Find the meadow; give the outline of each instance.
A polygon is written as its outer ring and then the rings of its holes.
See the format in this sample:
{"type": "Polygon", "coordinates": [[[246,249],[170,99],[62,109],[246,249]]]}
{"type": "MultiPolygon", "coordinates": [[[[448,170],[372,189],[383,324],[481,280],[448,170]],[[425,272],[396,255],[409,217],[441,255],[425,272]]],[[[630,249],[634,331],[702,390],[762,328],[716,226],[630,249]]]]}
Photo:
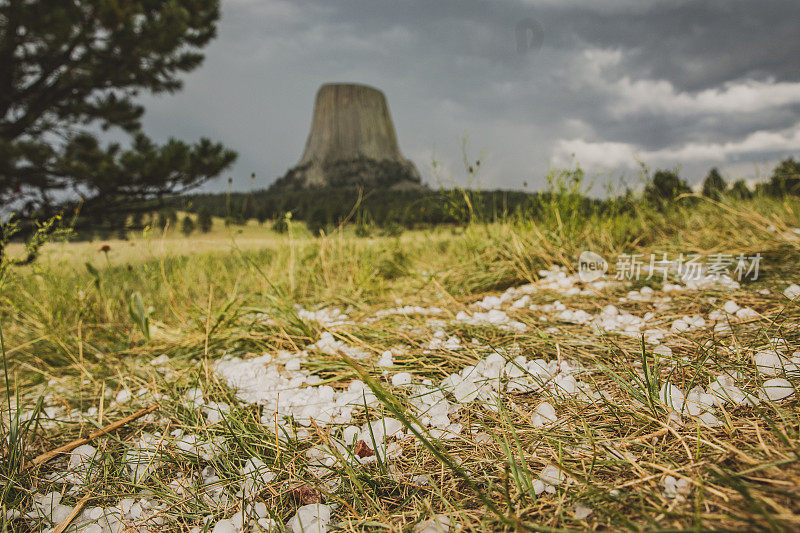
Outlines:
{"type": "Polygon", "coordinates": [[[555,198],[535,218],[521,216],[403,231],[397,235],[364,234],[347,225],[317,237],[296,222],[281,234],[255,222],[227,228],[217,219],[212,232],[185,237],[175,230],[132,232],[127,240],[49,243],[36,263],[0,273],[0,320],[5,381],[2,415],[2,531],[399,531],[430,532],[467,530],[794,531],[800,529],[800,334],[800,268],[800,200],[759,196],[744,200],[685,197],[662,209],[642,204],[631,210],[586,217],[565,198],[555,198]],[[657,275],[617,276],[620,254],[663,257],[761,254],[757,279],[719,276],[703,270],[697,280],[672,269],[667,280],[657,275]],[[577,259],[587,249],[607,259],[611,268],[603,280],[585,281],[576,273],[577,259]]]}

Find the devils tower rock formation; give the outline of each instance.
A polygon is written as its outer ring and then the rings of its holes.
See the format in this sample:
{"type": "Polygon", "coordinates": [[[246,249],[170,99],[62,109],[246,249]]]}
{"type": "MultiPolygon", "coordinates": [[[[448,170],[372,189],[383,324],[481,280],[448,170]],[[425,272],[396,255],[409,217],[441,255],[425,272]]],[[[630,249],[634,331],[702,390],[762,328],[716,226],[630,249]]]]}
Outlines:
{"type": "Polygon", "coordinates": [[[395,131],[384,94],[375,88],[356,84],[324,84],[317,93],[311,130],[306,145],[304,154],[296,166],[274,184],[275,189],[301,189],[323,187],[351,187],[358,186],[403,188],[422,187],[419,175],[413,163],[402,156],[398,146],[395,131]]]}

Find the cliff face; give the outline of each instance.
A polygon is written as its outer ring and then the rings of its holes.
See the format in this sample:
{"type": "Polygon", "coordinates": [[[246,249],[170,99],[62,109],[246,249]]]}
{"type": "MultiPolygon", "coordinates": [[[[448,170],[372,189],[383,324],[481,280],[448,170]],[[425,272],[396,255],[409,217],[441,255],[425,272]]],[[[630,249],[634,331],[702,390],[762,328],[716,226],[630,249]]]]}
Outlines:
{"type": "Polygon", "coordinates": [[[355,186],[408,188],[421,187],[419,174],[413,164],[401,155],[385,95],[380,91],[368,86],[353,84],[326,84],[321,87],[317,94],[311,129],[303,155],[297,165],[275,183],[274,187],[298,189],[322,187],[350,187],[355,186]]]}

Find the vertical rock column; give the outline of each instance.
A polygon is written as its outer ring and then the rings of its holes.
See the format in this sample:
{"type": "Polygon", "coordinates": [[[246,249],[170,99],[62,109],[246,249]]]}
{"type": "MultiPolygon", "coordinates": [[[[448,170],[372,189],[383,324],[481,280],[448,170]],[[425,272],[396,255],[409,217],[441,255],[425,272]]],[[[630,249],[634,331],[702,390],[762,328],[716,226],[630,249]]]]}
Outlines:
{"type": "Polygon", "coordinates": [[[403,157],[398,146],[395,130],[384,93],[374,88],[355,84],[324,84],[317,93],[311,129],[303,155],[297,165],[275,184],[282,188],[297,188],[355,186],[420,186],[420,177],[413,163],[403,157]]]}

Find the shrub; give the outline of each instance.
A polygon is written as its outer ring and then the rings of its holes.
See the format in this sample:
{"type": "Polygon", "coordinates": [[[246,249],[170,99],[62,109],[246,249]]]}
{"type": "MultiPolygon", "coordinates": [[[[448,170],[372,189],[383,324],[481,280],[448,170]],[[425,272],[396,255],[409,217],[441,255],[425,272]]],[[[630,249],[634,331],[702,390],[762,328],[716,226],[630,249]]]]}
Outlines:
{"type": "Polygon", "coordinates": [[[800,162],[795,161],[792,157],[783,161],[773,170],[773,174],[770,179],[769,186],[771,193],[777,195],[787,194],[800,195],[800,162]]]}
{"type": "Polygon", "coordinates": [[[390,280],[398,278],[407,274],[410,263],[410,259],[408,255],[399,248],[399,246],[396,246],[391,249],[385,250],[379,257],[376,263],[375,268],[376,273],[383,279],[390,280]]]}
{"type": "Polygon", "coordinates": [[[687,183],[674,171],[664,170],[657,170],[654,174],[650,182],[646,185],[644,195],[646,199],[660,203],[673,200],[682,194],[690,193],[691,190],[687,183]]]}
{"type": "Polygon", "coordinates": [[[213,226],[213,220],[210,212],[206,208],[201,208],[198,212],[198,225],[201,232],[206,233],[210,232],[213,226]]]}
{"type": "Polygon", "coordinates": [[[321,232],[325,230],[328,223],[328,217],[326,211],[320,207],[316,207],[307,215],[306,224],[310,232],[315,236],[319,236],[321,232]]]}
{"type": "Polygon", "coordinates": [[[707,197],[717,199],[727,190],[727,184],[719,172],[717,168],[712,168],[705,179],[702,186],[702,194],[707,197]]]}
{"type": "Polygon", "coordinates": [[[749,188],[743,179],[741,179],[734,182],[728,192],[729,196],[739,199],[748,199],[753,197],[753,192],[749,188]]]}
{"type": "Polygon", "coordinates": [[[187,214],[183,219],[181,225],[181,231],[184,235],[188,237],[195,229],[195,223],[191,216],[187,214]]]}
{"type": "Polygon", "coordinates": [[[282,234],[288,232],[289,228],[289,222],[291,219],[291,212],[283,213],[277,218],[273,224],[272,229],[278,233],[282,234]]]}

